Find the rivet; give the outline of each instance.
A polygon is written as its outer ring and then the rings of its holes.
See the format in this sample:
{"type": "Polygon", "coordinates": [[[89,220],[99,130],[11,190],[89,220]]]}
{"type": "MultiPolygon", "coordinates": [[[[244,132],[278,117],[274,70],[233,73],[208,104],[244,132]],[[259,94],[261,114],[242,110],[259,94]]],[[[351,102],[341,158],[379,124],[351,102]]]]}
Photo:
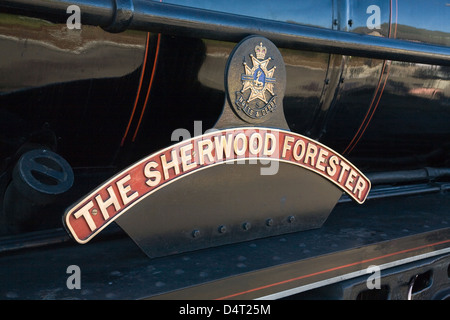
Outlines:
{"type": "Polygon", "coordinates": [[[293,216],[289,216],[288,218],[288,222],[291,223],[293,223],[295,221],[295,217],[293,216]]]}
{"type": "Polygon", "coordinates": [[[273,219],[267,219],[266,222],[267,227],[268,226],[272,226],[273,224],[273,219]]]}
{"type": "Polygon", "coordinates": [[[91,214],[95,216],[98,212],[98,211],[95,207],[93,210],[92,208],[91,214]]]}
{"type": "Polygon", "coordinates": [[[195,238],[199,236],[200,236],[200,231],[199,230],[195,230],[192,232],[192,236],[195,238]]]}
{"type": "Polygon", "coordinates": [[[242,227],[243,227],[244,230],[249,230],[251,228],[251,224],[247,222],[245,222],[242,227]]]}
{"type": "Polygon", "coordinates": [[[226,231],[226,226],[223,225],[219,227],[218,230],[220,233],[225,233],[226,231]]]}

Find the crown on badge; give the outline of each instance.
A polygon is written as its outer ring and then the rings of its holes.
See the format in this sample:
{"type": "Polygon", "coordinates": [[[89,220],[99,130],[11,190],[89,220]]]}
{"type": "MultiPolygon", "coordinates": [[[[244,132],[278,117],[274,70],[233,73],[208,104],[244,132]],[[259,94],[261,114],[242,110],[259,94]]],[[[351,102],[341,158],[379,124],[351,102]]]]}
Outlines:
{"type": "Polygon", "coordinates": [[[265,56],[267,52],[267,48],[263,46],[262,42],[260,42],[260,44],[255,47],[255,51],[257,59],[264,59],[265,56]]]}

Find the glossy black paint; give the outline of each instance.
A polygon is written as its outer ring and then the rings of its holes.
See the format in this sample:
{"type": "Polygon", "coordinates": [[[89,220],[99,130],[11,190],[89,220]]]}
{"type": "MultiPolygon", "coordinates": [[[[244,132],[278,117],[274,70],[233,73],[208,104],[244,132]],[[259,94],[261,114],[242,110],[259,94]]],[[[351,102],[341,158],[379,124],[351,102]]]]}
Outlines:
{"type": "Polygon", "coordinates": [[[113,14],[110,1],[83,1],[81,8],[85,12],[82,30],[68,30],[65,25],[67,1],[33,1],[35,14],[48,20],[38,20],[25,17],[33,13],[23,8],[28,2],[7,0],[3,4],[9,13],[0,13],[0,152],[1,186],[4,190],[10,181],[12,168],[22,153],[37,146],[45,146],[63,156],[73,167],[76,174],[76,192],[69,197],[75,200],[118,170],[157,150],[173,143],[171,136],[175,129],[184,128],[194,134],[194,121],[202,121],[202,132],[212,127],[220,116],[224,101],[224,69],[230,52],[244,34],[256,32],[268,33],[278,43],[286,64],[287,84],[284,106],[286,119],[291,130],[314,138],[343,154],[365,172],[421,168],[425,166],[450,167],[450,66],[415,62],[447,63],[450,40],[449,13],[444,1],[428,4],[416,1],[320,1],[295,3],[291,1],[266,2],[256,6],[260,2],[170,1],[175,5],[195,6],[200,9],[223,12],[205,16],[191,8],[164,6],[156,2],[152,6],[160,16],[152,16],[146,1],[135,1],[134,17],[129,27],[168,32],[162,35],[132,30],[121,33],[110,33],[92,24],[106,28],[111,25],[113,14]],[[380,29],[368,29],[366,8],[375,3],[381,8],[380,29]],[[385,58],[405,59],[410,62],[385,60],[385,58]],[[429,14],[426,19],[419,19],[421,12],[429,14]],[[179,25],[164,25],[178,21],[179,25]],[[172,16],[170,9],[178,10],[172,16]],[[218,26],[222,21],[230,24],[218,26]],[[196,25],[196,18],[203,19],[196,25]]]}
{"type": "Polygon", "coordinates": [[[15,156],[16,152],[27,144],[42,144],[52,149],[57,148],[59,153],[68,159],[73,167],[111,166],[116,153],[136,95],[144,53],[146,39],[144,34],[130,32],[119,35],[112,35],[98,28],[86,26],[82,29],[72,32],[63,25],[56,25],[30,19],[22,20],[16,16],[2,15],[0,26],[3,33],[1,51],[0,107],[2,126],[0,153],[3,161],[15,156]]]}
{"type": "MultiPolygon", "coordinates": [[[[113,29],[115,33],[129,29],[157,32],[172,35],[237,42],[249,35],[258,35],[268,38],[280,47],[287,47],[299,50],[307,50],[331,53],[397,60],[404,61],[445,65],[450,65],[449,51],[448,47],[432,45],[430,41],[427,45],[414,41],[393,41],[380,36],[380,32],[368,32],[375,36],[365,37],[349,31],[354,24],[350,14],[355,3],[348,1],[329,2],[329,8],[333,11],[332,30],[305,25],[298,23],[277,21],[270,18],[271,11],[263,11],[264,18],[243,13],[253,10],[244,3],[238,4],[236,8],[242,8],[240,15],[178,5],[169,4],[156,1],[138,0],[118,0],[109,3],[109,10],[104,10],[105,0],[97,2],[83,1],[77,2],[84,13],[84,24],[99,26],[108,30],[113,29]]],[[[71,4],[63,0],[34,1],[30,0],[8,0],[3,3],[4,8],[57,22],[66,22],[61,10],[71,4]]],[[[393,20],[393,0],[389,0],[389,8],[390,14],[389,25],[393,20]]],[[[439,8],[443,8],[446,4],[442,1],[434,5],[439,8]]],[[[266,5],[259,3],[261,8],[267,7],[268,1],[266,5]]],[[[379,2],[386,4],[386,0],[379,2]]],[[[286,14],[285,9],[280,10],[286,14]]]]}

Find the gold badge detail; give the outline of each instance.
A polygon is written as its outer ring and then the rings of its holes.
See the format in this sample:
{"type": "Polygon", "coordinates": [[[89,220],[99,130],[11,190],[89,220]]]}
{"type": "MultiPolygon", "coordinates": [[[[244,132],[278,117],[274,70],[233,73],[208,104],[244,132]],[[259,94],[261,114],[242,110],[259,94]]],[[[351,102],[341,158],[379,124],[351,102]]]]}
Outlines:
{"type": "Polygon", "coordinates": [[[267,49],[261,41],[255,48],[256,57],[252,54],[250,54],[253,67],[249,67],[246,62],[243,63],[245,72],[241,77],[243,87],[240,92],[236,92],[236,106],[248,116],[255,119],[263,117],[276,108],[276,96],[274,92],[274,86],[277,80],[274,78],[275,66],[268,70],[268,66],[272,58],[270,57],[266,59],[267,49]]]}

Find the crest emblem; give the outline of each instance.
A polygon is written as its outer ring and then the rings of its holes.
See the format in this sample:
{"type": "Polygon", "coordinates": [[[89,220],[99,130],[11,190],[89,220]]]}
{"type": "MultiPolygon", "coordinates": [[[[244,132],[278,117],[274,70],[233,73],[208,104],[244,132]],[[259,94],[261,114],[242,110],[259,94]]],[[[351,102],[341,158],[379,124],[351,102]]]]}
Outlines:
{"type": "Polygon", "coordinates": [[[255,36],[249,36],[238,44],[232,52],[227,63],[225,82],[226,91],[229,105],[237,116],[246,123],[255,124],[269,124],[287,128],[287,124],[284,117],[283,106],[283,100],[286,84],[286,71],[283,59],[279,50],[271,41],[263,37],[255,36]]]}
{"type": "Polygon", "coordinates": [[[256,57],[250,54],[253,66],[251,69],[246,62],[244,62],[245,74],[242,74],[241,79],[243,83],[242,93],[250,89],[250,95],[246,102],[249,103],[257,98],[266,104],[275,97],[274,91],[274,87],[276,80],[273,76],[276,66],[272,67],[272,69],[268,70],[268,65],[271,60],[271,57],[265,59],[267,48],[263,46],[262,41],[255,49],[256,57]],[[270,95],[270,99],[267,99],[266,90],[270,95]]]}

